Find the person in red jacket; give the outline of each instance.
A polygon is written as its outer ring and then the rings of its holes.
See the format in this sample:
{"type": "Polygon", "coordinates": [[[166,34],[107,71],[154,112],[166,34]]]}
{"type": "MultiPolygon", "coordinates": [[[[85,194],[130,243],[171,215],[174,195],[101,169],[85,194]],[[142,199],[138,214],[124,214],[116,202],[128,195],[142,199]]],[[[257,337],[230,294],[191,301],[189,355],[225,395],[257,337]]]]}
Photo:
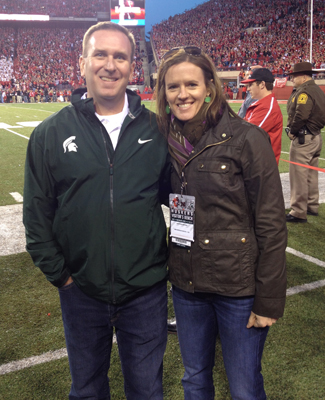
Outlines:
{"type": "Polygon", "coordinates": [[[244,119],[249,122],[262,128],[269,134],[273,151],[275,155],[278,164],[281,152],[281,144],[283,125],[283,118],[282,113],[273,93],[272,94],[274,78],[271,72],[267,68],[254,69],[248,79],[242,81],[243,84],[248,84],[247,89],[253,99],[257,99],[257,101],[248,108],[244,119]]]}

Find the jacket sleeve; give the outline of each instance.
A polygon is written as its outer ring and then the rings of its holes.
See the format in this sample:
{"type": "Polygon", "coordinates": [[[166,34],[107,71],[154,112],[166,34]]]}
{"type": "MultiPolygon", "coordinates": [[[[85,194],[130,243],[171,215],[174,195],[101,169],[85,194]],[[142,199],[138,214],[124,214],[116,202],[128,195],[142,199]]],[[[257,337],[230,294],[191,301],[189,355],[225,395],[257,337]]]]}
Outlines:
{"type": "Polygon", "coordinates": [[[166,162],[163,169],[160,177],[159,188],[159,193],[160,203],[165,205],[165,206],[169,207],[169,194],[172,193],[171,184],[171,163],[170,156],[168,150],[167,151],[166,158],[166,162]]]}
{"type": "Polygon", "coordinates": [[[255,101],[254,98],[253,100],[249,94],[247,94],[246,98],[242,104],[242,105],[239,110],[238,115],[242,118],[244,119],[248,109],[255,101]]]}
{"type": "Polygon", "coordinates": [[[25,227],[27,245],[26,249],[32,257],[34,264],[40,268],[50,282],[55,286],[60,287],[66,282],[70,274],[65,268],[63,255],[59,246],[53,235],[53,227],[54,219],[57,208],[57,204],[55,184],[52,177],[48,166],[47,157],[47,153],[44,149],[42,136],[38,134],[37,127],[31,136],[27,149],[25,169],[24,199],[23,210],[23,220],[25,227]]]}
{"type": "Polygon", "coordinates": [[[241,156],[245,188],[251,212],[259,254],[257,268],[255,272],[255,299],[252,311],[258,315],[277,319],[283,315],[286,296],[286,272],[285,251],[287,243],[287,235],[284,202],[279,172],[273,152],[269,144],[267,134],[261,129],[252,127],[247,133],[241,156]]]}
{"type": "Polygon", "coordinates": [[[296,107],[294,116],[290,127],[291,131],[292,134],[297,135],[300,129],[302,129],[311,115],[313,108],[313,101],[311,97],[311,96],[306,93],[299,93],[296,97],[295,102],[296,100],[296,107]]]}

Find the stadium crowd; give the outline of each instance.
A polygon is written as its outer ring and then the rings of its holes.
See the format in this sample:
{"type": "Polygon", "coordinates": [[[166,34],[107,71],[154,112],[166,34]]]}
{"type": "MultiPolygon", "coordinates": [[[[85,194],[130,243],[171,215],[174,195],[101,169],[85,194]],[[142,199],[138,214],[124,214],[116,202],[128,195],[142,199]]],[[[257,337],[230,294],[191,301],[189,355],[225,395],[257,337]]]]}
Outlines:
{"type": "MultiPolygon", "coordinates": [[[[182,45],[195,45],[204,49],[212,58],[218,70],[235,69],[241,71],[241,77],[244,77],[244,71],[249,66],[258,64],[271,70],[274,75],[280,77],[296,63],[308,59],[309,53],[308,0],[277,0],[266,2],[251,0],[244,2],[211,0],[193,9],[172,17],[152,27],[152,43],[159,60],[170,48],[182,45]]],[[[30,89],[53,88],[66,84],[70,87],[78,86],[84,83],[80,73],[78,60],[81,52],[84,29],[74,29],[0,28],[0,84],[7,89],[12,85],[30,89]]],[[[97,0],[90,3],[85,0],[78,1],[66,0],[60,2],[33,0],[4,0],[1,5],[2,12],[39,13],[47,12],[62,16],[86,16],[104,8],[108,3],[103,0],[97,0]]],[[[314,0],[313,61],[314,68],[325,68],[325,56],[323,50],[323,44],[325,40],[324,0],[314,0]]],[[[135,59],[136,65],[133,77],[130,84],[144,84],[143,58],[144,53],[140,52],[139,45],[141,38],[140,29],[132,29],[137,43],[135,59]]]]}
{"type": "Polygon", "coordinates": [[[95,17],[98,12],[109,12],[109,2],[106,0],[94,0],[90,1],[86,0],[78,0],[77,2],[74,0],[22,0],[1,0],[0,13],[13,14],[26,14],[47,15],[59,17],[95,17]]]}
{"type": "MultiPolygon", "coordinates": [[[[284,72],[288,71],[294,63],[307,59],[309,55],[308,45],[309,29],[307,24],[309,20],[307,0],[277,0],[266,2],[259,2],[252,0],[240,3],[236,0],[222,1],[211,0],[193,9],[172,17],[154,26],[152,30],[152,37],[156,54],[160,60],[168,49],[182,45],[195,45],[204,49],[211,57],[219,70],[228,69],[242,69],[254,64],[259,64],[270,69],[277,76],[282,76],[284,72]],[[250,34],[249,28],[254,28],[250,34]]],[[[325,61],[323,46],[325,39],[324,0],[315,0],[314,5],[313,61],[315,68],[320,68],[325,61]]]]}
{"type": "MultiPolygon", "coordinates": [[[[85,29],[55,29],[25,28],[13,29],[0,28],[0,84],[6,93],[7,102],[17,100],[17,91],[27,91],[27,100],[33,97],[37,100],[38,96],[29,96],[32,91],[40,94],[40,101],[44,99],[50,100],[52,91],[60,89],[55,98],[66,100],[69,96],[64,94],[64,89],[72,88],[83,85],[84,81],[80,74],[79,59],[82,50],[82,40],[85,29]]],[[[132,30],[136,40],[135,67],[133,77],[129,84],[140,85],[144,83],[143,58],[145,54],[140,51],[139,43],[141,36],[139,29],[132,30]]]]}

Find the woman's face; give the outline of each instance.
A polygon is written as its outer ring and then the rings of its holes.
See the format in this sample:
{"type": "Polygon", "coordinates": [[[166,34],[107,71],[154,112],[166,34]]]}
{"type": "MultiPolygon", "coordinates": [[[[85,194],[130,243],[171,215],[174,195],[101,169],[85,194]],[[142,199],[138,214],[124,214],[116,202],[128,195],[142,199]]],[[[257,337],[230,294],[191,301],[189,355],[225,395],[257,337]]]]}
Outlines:
{"type": "Polygon", "coordinates": [[[180,120],[185,122],[191,120],[198,113],[204,102],[205,98],[208,94],[203,72],[201,68],[189,62],[184,62],[171,66],[168,70],[165,77],[165,90],[167,102],[168,102],[172,113],[180,120]]]}

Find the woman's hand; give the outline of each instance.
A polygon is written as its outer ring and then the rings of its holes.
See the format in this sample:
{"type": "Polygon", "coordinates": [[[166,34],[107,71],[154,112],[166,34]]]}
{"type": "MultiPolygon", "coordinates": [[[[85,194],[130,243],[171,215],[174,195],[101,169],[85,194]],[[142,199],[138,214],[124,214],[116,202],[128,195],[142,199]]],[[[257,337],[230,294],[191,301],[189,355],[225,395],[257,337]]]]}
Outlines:
{"type": "Polygon", "coordinates": [[[247,326],[247,328],[255,327],[258,328],[263,328],[267,326],[271,326],[277,322],[277,319],[273,318],[270,318],[257,315],[253,312],[251,312],[247,326]]]}

